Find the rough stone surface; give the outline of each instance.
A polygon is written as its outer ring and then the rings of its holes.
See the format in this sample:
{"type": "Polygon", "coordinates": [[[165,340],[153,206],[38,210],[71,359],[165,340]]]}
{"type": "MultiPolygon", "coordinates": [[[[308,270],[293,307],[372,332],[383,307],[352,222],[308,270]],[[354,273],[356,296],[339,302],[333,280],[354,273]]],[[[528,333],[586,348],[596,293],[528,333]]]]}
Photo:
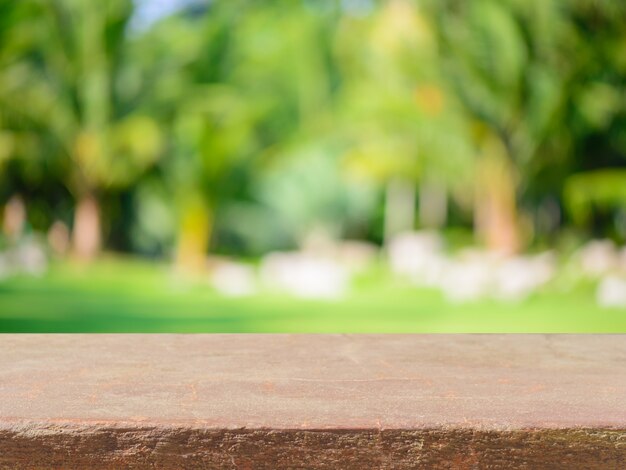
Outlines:
{"type": "Polygon", "coordinates": [[[626,468],[626,336],[592,335],[0,335],[0,468],[94,468],[371,469],[438,468],[626,468]]]}

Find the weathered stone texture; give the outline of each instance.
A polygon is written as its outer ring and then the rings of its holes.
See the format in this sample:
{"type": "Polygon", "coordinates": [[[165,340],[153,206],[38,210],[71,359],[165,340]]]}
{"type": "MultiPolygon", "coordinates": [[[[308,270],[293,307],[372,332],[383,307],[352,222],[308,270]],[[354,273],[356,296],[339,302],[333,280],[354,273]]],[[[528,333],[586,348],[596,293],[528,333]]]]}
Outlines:
{"type": "Polygon", "coordinates": [[[626,468],[626,336],[588,335],[163,335],[0,335],[0,469],[94,468],[357,469],[468,468],[626,468]]]}

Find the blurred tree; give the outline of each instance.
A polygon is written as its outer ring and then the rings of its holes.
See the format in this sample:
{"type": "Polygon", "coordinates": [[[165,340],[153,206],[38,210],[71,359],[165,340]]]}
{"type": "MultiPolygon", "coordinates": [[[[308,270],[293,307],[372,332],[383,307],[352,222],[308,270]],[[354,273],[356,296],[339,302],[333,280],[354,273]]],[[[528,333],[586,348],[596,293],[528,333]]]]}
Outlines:
{"type": "Polygon", "coordinates": [[[571,142],[563,128],[568,86],[573,71],[564,60],[570,52],[567,42],[570,27],[560,2],[546,1],[521,2],[516,0],[498,1],[486,0],[464,3],[451,1],[429,2],[429,10],[435,21],[446,76],[450,79],[476,129],[474,141],[479,156],[477,177],[475,223],[477,232],[490,248],[510,253],[519,250],[524,244],[518,202],[521,191],[527,188],[538,167],[554,164],[565,157],[571,142]]]}
{"type": "Polygon", "coordinates": [[[354,185],[344,185],[339,170],[339,156],[342,143],[337,115],[337,101],[343,87],[341,72],[333,51],[334,42],[341,13],[338,2],[328,2],[324,5],[308,2],[279,2],[256,10],[242,25],[243,40],[235,79],[250,101],[259,103],[263,112],[257,126],[262,148],[260,166],[263,171],[255,185],[256,195],[266,209],[272,224],[285,230],[284,238],[301,245],[313,233],[323,232],[327,236],[335,238],[344,235],[361,222],[363,217],[363,205],[367,205],[367,191],[355,191],[354,185]]]}
{"type": "Polygon", "coordinates": [[[344,18],[337,46],[339,58],[345,77],[343,102],[346,133],[353,143],[345,158],[349,173],[375,179],[385,186],[385,238],[389,237],[401,231],[413,229],[416,209],[416,186],[419,186],[419,222],[421,226],[439,228],[445,224],[447,213],[447,196],[450,189],[465,186],[472,170],[472,155],[467,145],[467,136],[458,106],[442,79],[437,54],[437,40],[426,18],[413,2],[406,0],[394,0],[384,4],[379,13],[368,18],[344,18]]]}
{"type": "Polygon", "coordinates": [[[96,3],[74,0],[57,0],[53,1],[23,0],[34,11],[29,18],[29,32],[33,37],[35,48],[32,54],[21,56],[16,69],[20,79],[13,88],[11,96],[11,109],[31,122],[39,137],[39,152],[51,167],[53,161],[63,169],[63,181],[76,200],[73,229],[73,242],[76,255],[84,259],[92,258],[99,251],[101,242],[101,217],[99,203],[99,193],[108,189],[132,184],[145,168],[152,164],[158,155],[161,143],[161,134],[153,119],[134,111],[134,99],[127,86],[130,64],[125,61],[128,38],[126,27],[132,11],[131,1],[118,0],[96,3]]]}
{"type": "Polygon", "coordinates": [[[31,26],[27,20],[31,13],[22,2],[0,1],[0,189],[0,199],[3,203],[9,200],[1,212],[3,230],[8,239],[16,239],[21,232],[26,217],[23,198],[15,194],[17,189],[11,180],[14,175],[9,173],[8,169],[10,160],[15,160],[20,154],[27,153],[29,140],[24,123],[20,122],[19,115],[11,106],[13,92],[23,76],[19,62],[21,58],[32,51],[32,39],[31,26]]]}
{"type": "Polygon", "coordinates": [[[325,16],[298,3],[277,1],[258,4],[242,1],[214,1],[204,10],[184,11],[157,24],[144,38],[146,48],[151,48],[156,56],[153,88],[154,108],[159,110],[171,129],[171,154],[162,166],[163,174],[176,202],[179,221],[176,255],[178,266],[188,270],[201,269],[216,224],[215,215],[240,189],[234,182],[243,184],[264,168],[298,153],[297,149],[328,128],[330,84],[324,34],[325,16]]]}
{"type": "Polygon", "coordinates": [[[216,1],[205,10],[187,9],[158,23],[141,39],[139,53],[147,56],[137,60],[148,60],[154,80],[150,88],[151,109],[170,130],[168,158],[161,164],[161,171],[176,208],[178,223],[176,258],[179,267],[190,272],[203,268],[206,251],[214,229],[216,208],[224,197],[232,195],[234,178],[240,167],[245,165],[254,145],[255,103],[248,102],[232,82],[234,53],[241,14],[248,10],[240,10],[241,5],[216,1]]]}
{"type": "Polygon", "coordinates": [[[626,230],[623,222],[626,211],[626,202],[624,190],[626,186],[626,141],[624,130],[626,123],[626,100],[624,96],[624,84],[626,80],[626,28],[626,5],[620,2],[579,0],[567,5],[572,25],[572,37],[576,47],[575,74],[571,82],[569,94],[570,108],[568,127],[575,136],[577,146],[573,148],[571,163],[564,173],[564,201],[575,225],[584,228],[592,235],[614,234],[617,227],[622,226],[619,238],[626,239],[626,230]],[[594,216],[603,213],[610,216],[603,219],[594,216]]]}
{"type": "Polygon", "coordinates": [[[476,234],[488,247],[510,253],[522,249],[533,233],[558,231],[565,223],[604,236],[626,219],[622,186],[626,152],[626,102],[622,88],[626,78],[626,5],[609,0],[475,0],[301,1],[201,0],[168,4],[168,14],[155,23],[132,22],[133,4],[130,0],[0,0],[0,199],[21,196],[33,229],[46,229],[58,218],[68,222],[72,199],[74,252],[88,259],[98,251],[104,215],[124,198],[137,203],[135,214],[125,206],[111,226],[117,241],[141,225],[139,238],[156,237],[159,253],[175,242],[178,265],[192,270],[202,267],[211,243],[229,236],[265,232],[290,243],[299,243],[321,225],[335,236],[357,233],[379,240],[378,228],[353,230],[358,224],[385,225],[386,236],[417,226],[444,228],[450,204],[472,215],[476,234]],[[385,194],[383,223],[371,193],[385,194]]]}

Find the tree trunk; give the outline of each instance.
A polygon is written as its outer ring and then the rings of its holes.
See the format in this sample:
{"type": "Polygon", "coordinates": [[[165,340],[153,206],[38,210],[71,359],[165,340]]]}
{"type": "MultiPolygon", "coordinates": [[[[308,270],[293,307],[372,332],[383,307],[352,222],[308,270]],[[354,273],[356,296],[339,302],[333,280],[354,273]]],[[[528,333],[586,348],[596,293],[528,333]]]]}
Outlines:
{"type": "Polygon", "coordinates": [[[489,157],[483,159],[480,165],[476,191],[475,228],[476,235],[486,246],[489,250],[507,255],[517,253],[521,248],[522,243],[521,239],[519,217],[517,208],[515,180],[512,167],[507,158],[496,158],[489,157]]]}
{"type": "Polygon", "coordinates": [[[99,253],[101,249],[101,224],[99,203],[93,194],[87,194],[79,199],[74,214],[74,222],[72,236],[74,253],[78,259],[85,261],[89,261],[95,258],[99,253]]]}
{"type": "Polygon", "coordinates": [[[441,229],[445,225],[447,218],[447,195],[445,186],[436,182],[426,180],[420,185],[419,192],[419,222],[421,226],[428,228],[441,229]]]}
{"type": "Polygon", "coordinates": [[[385,222],[384,232],[385,242],[387,242],[395,235],[401,232],[413,230],[415,221],[415,198],[416,192],[414,183],[406,179],[400,178],[393,178],[387,185],[386,189],[385,212],[385,222]]]}
{"type": "Polygon", "coordinates": [[[23,233],[24,227],[26,223],[26,207],[24,201],[20,195],[13,195],[6,204],[4,208],[3,221],[3,229],[4,233],[11,242],[15,242],[19,240],[23,233]]]}
{"type": "Polygon", "coordinates": [[[212,233],[213,223],[213,216],[211,208],[199,197],[188,199],[183,205],[181,213],[178,238],[176,252],[176,267],[179,271],[187,273],[197,273],[201,272],[205,269],[206,263],[207,250],[212,233]]]}

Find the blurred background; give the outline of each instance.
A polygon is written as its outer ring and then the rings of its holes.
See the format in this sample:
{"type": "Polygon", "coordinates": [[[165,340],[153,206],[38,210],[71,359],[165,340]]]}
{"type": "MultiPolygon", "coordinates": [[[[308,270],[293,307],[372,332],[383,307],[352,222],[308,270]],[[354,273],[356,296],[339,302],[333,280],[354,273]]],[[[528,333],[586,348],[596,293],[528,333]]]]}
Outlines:
{"type": "Polygon", "coordinates": [[[607,0],[147,0],[0,0],[0,331],[366,332],[626,332],[626,41],[626,3],[607,0]]]}

